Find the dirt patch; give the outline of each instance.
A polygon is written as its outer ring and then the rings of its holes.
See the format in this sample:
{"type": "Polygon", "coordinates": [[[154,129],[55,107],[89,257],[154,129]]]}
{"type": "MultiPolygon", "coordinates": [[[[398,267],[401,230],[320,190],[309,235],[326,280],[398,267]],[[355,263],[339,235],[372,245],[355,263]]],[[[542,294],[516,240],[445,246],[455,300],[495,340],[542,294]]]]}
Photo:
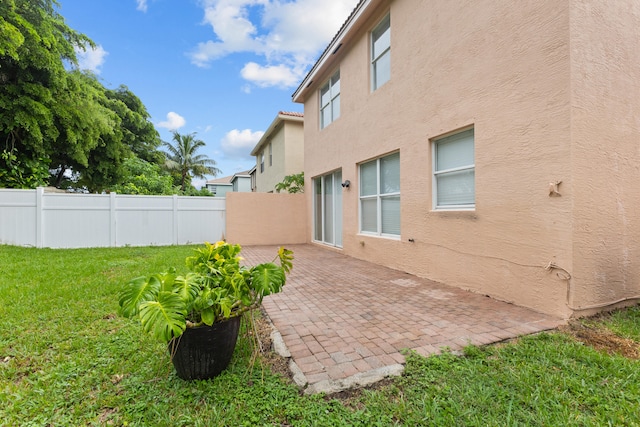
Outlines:
{"type": "Polygon", "coordinates": [[[118,409],[116,408],[104,408],[100,414],[98,418],[100,425],[109,425],[107,426],[114,425],[113,417],[114,418],[118,413],[118,409]]]}
{"type": "Polygon", "coordinates": [[[617,354],[632,359],[640,359],[640,343],[633,340],[620,337],[605,327],[600,325],[588,325],[579,320],[574,320],[563,326],[558,330],[573,336],[579,341],[596,349],[596,350],[603,351],[609,354],[617,354]]]}
{"type": "Polygon", "coordinates": [[[274,327],[264,313],[254,317],[255,332],[251,333],[257,333],[260,349],[257,351],[261,351],[260,356],[262,363],[268,367],[272,372],[281,376],[292,382],[293,382],[293,377],[289,367],[289,360],[279,355],[273,350],[272,345],[271,333],[274,331],[274,327]]]}
{"type": "Polygon", "coordinates": [[[396,379],[390,378],[386,378],[367,386],[343,390],[339,392],[324,396],[324,400],[338,400],[346,407],[356,410],[364,410],[365,406],[362,400],[366,392],[371,391],[381,390],[392,385],[396,379]]]}

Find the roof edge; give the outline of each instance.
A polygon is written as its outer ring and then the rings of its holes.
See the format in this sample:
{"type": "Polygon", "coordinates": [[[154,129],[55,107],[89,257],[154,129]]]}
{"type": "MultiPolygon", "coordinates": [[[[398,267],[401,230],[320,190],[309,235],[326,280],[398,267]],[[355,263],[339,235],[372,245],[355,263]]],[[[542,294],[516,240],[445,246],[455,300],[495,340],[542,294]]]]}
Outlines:
{"type": "Polygon", "coordinates": [[[360,0],[326,48],[304,78],[296,90],[292,95],[292,101],[298,103],[305,102],[299,100],[302,94],[313,82],[313,78],[332,54],[337,53],[339,47],[341,47],[342,41],[346,35],[348,35],[355,22],[357,22],[361,16],[374,0],[360,0]]]}
{"type": "Polygon", "coordinates": [[[303,113],[298,113],[286,112],[280,111],[274,119],[259,141],[254,147],[250,153],[251,156],[256,156],[262,147],[264,145],[278,125],[282,122],[287,121],[304,123],[304,117],[303,113]]]}

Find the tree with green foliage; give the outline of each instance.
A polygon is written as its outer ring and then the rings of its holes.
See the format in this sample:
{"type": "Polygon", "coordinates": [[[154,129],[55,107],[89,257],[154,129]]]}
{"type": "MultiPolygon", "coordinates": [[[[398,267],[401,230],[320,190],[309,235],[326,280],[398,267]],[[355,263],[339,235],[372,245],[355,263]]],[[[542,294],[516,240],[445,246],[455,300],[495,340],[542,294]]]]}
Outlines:
{"type": "Polygon", "coordinates": [[[277,192],[285,191],[292,194],[297,193],[304,193],[304,172],[299,172],[301,173],[285,176],[282,182],[276,184],[275,188],[277,192]]]}
{"type": "Polygon", "coordinates": [[[0,153],[0,187],[5,186],[11,188],[34,188],[47,185],[49,177],[48,158],[41,158],[33,159],[22,157],[18,158],[19,153],[14,150],[2,150],[0,153]]]}
{"type": "Polygon", "coordinates": [[[123,194],[156,195],[169,195],[177,193],[177,189],[173,185],[172,177],[162,170],[159,165],[144,160],[137,157],[130,157],[124,161],[123,167],[124,171],[123,176],[122,183],[111,187],[112,191],[123,194]]]}
{"type": "Polygon", "coordinates": [[[129,150],[122,142],[121,119],[111,107],[114,102],[107,97],[104,88],[93,74],[79,71],[68,72],[66,83],[68,90],[62,93],[57,101],[54,119],[59,131],[57,137],[50,142],[51,152],[51,168],[57,172],[51,184],[60,187],[66,170],[79,174],[78,185],[87,188],[90,192],[99,191],[110,185],[117,183],[120,177],[122,161],[129,155],[129,150]]]}
{"type": "Polygon", "coordinates": [[[204,178],[207,175],[217,176],[221,171],[215,166],[216,162],[203,154],[197,154],[198,150],[206,145],[202,140],[196,139],[196,133],[182,135],[174,130],[172,139],[175,144],[166,141],[164,145],[169,152],[167,156],[166,166],[168,170],[178,172],[180,177],[180,188],[182,192],[190,183],[192,177],[204,178]]]}
{"type": "Polygon", "coordinates": [[[165,157],[162,151],[158,150],[162,143],[160,136],[150,119],[151,117],[142,101],[124,85],[120,85],[117,89],[111,90],[106,90],[106,97],[111,100],[110,108],[117,113],[121,120],[121,126],[123,142],[132,152],[137,157],[151,163],[163,164],[165,157]]]}
{"type": "Polygon", "coordinates": [[[95,46],[90,39],[68,27],[56,9],[58,3],[54,0],[0,0],[0,157],[0,187],[30,188],[46,184],[44,170],[51,171],[50,183],[56,186],[69,185],[95,191],[100,191],[118,183],[122,179],[124,159],[135,155],[145,160],[162,164],[165,155],[158,150],[161,141],[142,102],[124,86],[114,90],[107,90],[93,73],[76,70],[77,61],[75,49],[85,49],[95,46]]]}
{"type": "Polygon", "coordinates": [[[63,62],[76,63],[74,46],[93,45],[89,39],[65,26],[63,18],[53,9],[56,4],[53,0],[1,0],[0,5],[0,28],[2,32],[0,39],[0,151],[3,155],[0,159],[0,168],[16,168],[27,172],[22,177],[12,176],[12,180],[0,184],[16,187],[26,187],[40,181],[37,167],[34,180],[27,171],[34,170],[33,161],[47,161],[52,150],[48,143],[59,138],[59,130],[55,118],[58,100],[63,98],[68,88],[68,74],[63,62]]]}

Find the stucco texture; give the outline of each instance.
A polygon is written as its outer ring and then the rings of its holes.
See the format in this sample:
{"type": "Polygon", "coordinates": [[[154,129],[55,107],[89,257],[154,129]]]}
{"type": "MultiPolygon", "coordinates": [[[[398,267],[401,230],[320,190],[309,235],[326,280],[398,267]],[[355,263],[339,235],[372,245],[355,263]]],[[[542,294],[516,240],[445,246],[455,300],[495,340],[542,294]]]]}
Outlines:
{"type": "MultiPolygon", "coordinates": [[[[462,8],[447,0],[423,2],[375,1],[346,38],[339,54],[325,62],[309,89],[299,97],[305,107],[305,175],[310,189],[314,177],[339,169],[352,184],[343,194],[343,251],[347,254],[551,314],[568,317],[590,307],[638,294],[638,221],[632,214],[640,204],[637,188],[640,154],[638,150],[640,27],[638,2],[577,1],[465,2],[462,8]],[[401,235],[398,240],[359,233],[358,163],[399,150],[401,173],[401,235]],[[434,209],[432,198],[432,142],[435,138],[473,125],[475,135],[475,209],[471,211],[442,211],[434,209]],[[370,91],[369,32],[387,12],[391,17],[391,80],[375,91],[370,91]],[[320,131],[318,120],[318,87],[339,68],[341,117],[320,131]],[[560,182],[556,196],[549,193],[551,183],[560,182]]],[[[307,192],[307,210],[312,213],[312,192],[307,192]]]]}
{"type": "Polygon", "coordinates": [[[305,199],[303,194],[273,193],[243,193],[231,192],[226,194],[226,240],[234,244],[249,245],[301,244],[309,241],[307,216],[305,205],[305,199]]]}
{"type": "Polygon", "coordinates": [[[256,177],[256,192],[274,192],[277,184],[281,182],[285,176],[297,174],[303,171],[303,152],[304,148],[303,137],[303,122],[298,118],[291,120],[279,116],[276,120],[279,122],[264,144],[257,156],[256,177]],[[261,154],[263,151],[265,155],[265,162],[264,169],[262,172],[260,166],[261,154]],[[269,157],[269,144],[271,147],[271,160],[269,157]]]}

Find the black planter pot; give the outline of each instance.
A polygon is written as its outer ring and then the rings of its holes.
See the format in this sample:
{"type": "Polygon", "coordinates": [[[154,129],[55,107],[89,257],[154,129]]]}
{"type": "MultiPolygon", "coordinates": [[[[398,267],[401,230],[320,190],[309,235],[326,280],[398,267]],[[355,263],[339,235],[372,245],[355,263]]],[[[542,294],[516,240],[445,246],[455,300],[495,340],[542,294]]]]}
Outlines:
{"type": "Polygon", "coordinates": [[[226,321],[215,323],[211,326],[203,326],[195,328],[187,328],[181,336],[170,341],[168,345],[169,351],[172,356],[172,361],[178,376],[184,380],[207,379],[217,376],[227,367],[232,357],[235,347],[239,330],[240,317],[234,317],[226,321]]]}

